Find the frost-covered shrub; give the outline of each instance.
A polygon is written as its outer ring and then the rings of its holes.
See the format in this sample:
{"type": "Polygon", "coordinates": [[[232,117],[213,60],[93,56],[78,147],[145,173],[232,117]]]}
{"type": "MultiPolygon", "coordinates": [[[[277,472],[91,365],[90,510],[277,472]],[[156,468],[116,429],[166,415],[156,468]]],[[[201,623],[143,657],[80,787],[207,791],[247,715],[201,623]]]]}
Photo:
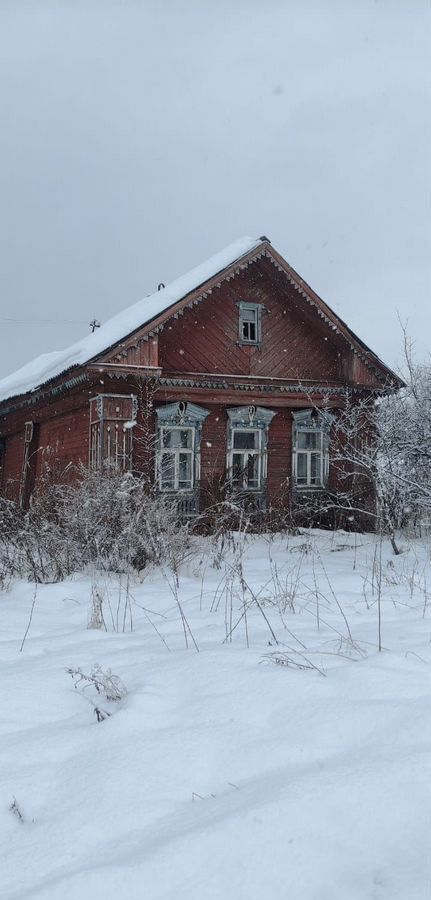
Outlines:
{"type": "Polygon", "coordinates": [[[150,564],[165,564],[176,570],[180,562],[189,551],[190,541],[187,527],[179,523],[175,506],[149,489],[145,480],[128,473],[119,473],[111,469],[95,472],[81,468],[73,482],[60,483],[46,478],[42,489],[34,495],[29,509],[24,511],[9,501],[0,500],[0,572],[10,577],[27,577],[37,582],[58,581],[76,571],[81,571],[90,566],[102,571],[129,572],[143,569],[150,564]]]}
{"type": "Polygon", "coordinates": [[[408,372],[405,387],[396,395],[390,397],[380,405],[378,412],[378,421],[381,438],[382,451],[379,463],[379,477],[383,479],[388,488],[386,502],[389,514],[397,521],[397,525],[427,523],[431,522],[431,366],[414,364],[407,348],[406,355],[408,372]]]}
{"type": "Polygon", "coordinates": [[[99,665],[95,663],[89,673],[84,673],[80,667],[74,668],[70,667],[66,668],[66,673],[72,677],[75,689],[85,695],[93,707],[98,723],[111,716],[112,712],[105,707],[101,707],[100,700],[104,700],[108,705],[119,704],[127,697],[127,689],[119,676],[115,675],[109,668],[105,670],[99,665]]]}
{"type": "Polygon", "coordinates": [[[176,508],[169,500],[148,489],[146,481],[129,473],[119,473],[107,467],[103,472],[81,470],[79,482],[65,490],[63,521],[81,562],[80,567],[89,563],[94,564],[100,569],[119,572],[144,569],[149,563],[158,564],[165,563],[175,568],[188,551],[189,539],[187,526],[179,524],[176,508]]]}
{"type": "Polygon", "coordinates": [[[37,582],[57,581],[69,573],[68,560],[70,553],[67,544],[67,535],[64,534],[51,498],[50,498],[49,510],[39,497],[30,510],[24,511],[12,502],[0,498],[0,569],[6,577],[26,577],[37,582]]]}

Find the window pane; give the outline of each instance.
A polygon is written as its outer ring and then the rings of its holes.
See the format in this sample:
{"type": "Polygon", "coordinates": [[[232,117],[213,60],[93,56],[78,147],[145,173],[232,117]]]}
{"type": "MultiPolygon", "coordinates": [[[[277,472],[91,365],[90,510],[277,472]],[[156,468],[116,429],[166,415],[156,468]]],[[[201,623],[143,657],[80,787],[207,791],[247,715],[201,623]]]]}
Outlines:
{"type": "Polygon", "coordinates": [[[257,342],[258,327],[258,308],[240,309],[240,333],[244,341],[257,342]]]}
{"type": "Polygon", "coordinates": [[[175,469],[175,455],[172,453],[163,453],[161,459],[161,482],[162,488],[169,489],[174,489],[175,485],[174,475],[175,469]]]}
{"type": "Polygon", "coordinates": [[[306,431],[298,430],[297,437],[297,445],[299,449],[306,449],[310,450],[315,449],[319,449],[321,445],[321,431],[306,431]]]}
{"type": "Polygon", "coordinates": [[[180,444],[181,448],[192,448],[192,434],[191,429],[184,429],[179,432],[180,436],[180,444]]]}
{"type": "Polygon", "coordinates": [[[168,448],[192,448],[192,429],[185,429],[171,428],[173,429],[164,428],[162,432],[162,446],[168,448]]]}
{"type": "Polygon", "coordinates": [[[258,476],[259,466],[259,460],[257,454],[249,454],[247,462],[247,484],[248,488],[253,489],[253,488],[257,489],[259,486],[259,480],[258,476]]]}
{"type": "Polygon", "coordinates": [[[297,453],[297,482],[303,484],[307,483],[307,453],[297,453]]]}
{"type": "Polygon", "coordinates": [[[321,453],[313,453],[310,455],[311,463],[311,472],[310,483],[314,485],[321,484],[321,453]]]}
{"type": "Polygon", "coordinates": [[[179,488],[184,488],[192,486],[192,457],[190,453],[179,453],[179,488]]]}
{"type": "Polygon", "coordinates": [[[235,430],[233,437],[233,443],[234,449],[259,449],[259,431],[243,431],[235,430]]]}
{"type": "Polygon", "coordinates": [[[244,468],[244,463],[243,454],[239,453],[234,453],[232,457],[232,477],[233,481],[242,481],[243,474],[244,468]]]}
{"type": "Polygon", "coordinates": [[[166,429],[162,429],[162,446],[167,448],[172,446],[172,442],[171,444],[173,432],[174,431],[166,429]]]}

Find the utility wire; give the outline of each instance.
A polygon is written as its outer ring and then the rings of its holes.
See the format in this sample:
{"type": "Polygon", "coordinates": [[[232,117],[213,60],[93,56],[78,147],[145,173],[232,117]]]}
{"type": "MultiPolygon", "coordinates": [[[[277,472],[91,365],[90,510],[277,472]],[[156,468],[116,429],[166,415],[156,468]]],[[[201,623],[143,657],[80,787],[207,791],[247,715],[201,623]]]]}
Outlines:
{"type": "Polygon", "coordinates": [[[13,325],[45,325],[49,324],[54,325],[68,324],[79,325],[87,325],[88,323],[83,320],[65,320],[43,319],[19,319],[8,317],[0,317],[0,324],[13,325]]]}

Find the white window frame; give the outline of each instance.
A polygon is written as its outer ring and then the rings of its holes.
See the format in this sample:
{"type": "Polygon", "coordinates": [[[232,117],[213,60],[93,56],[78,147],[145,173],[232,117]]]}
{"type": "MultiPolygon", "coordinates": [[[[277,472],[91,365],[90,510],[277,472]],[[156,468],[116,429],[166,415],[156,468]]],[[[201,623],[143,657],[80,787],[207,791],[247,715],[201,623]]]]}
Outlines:
{"type": "Polygon", "coordinates": [[[328,434],[331,420],[320,418],[313,409],[294,413],[292,467],[294,484],[297,490],[322,490],[327,484],[329,473],[328,434]],[[308,434],[319,435],[319,448],[298,448],[298,434],[308,434]],[[300,455],[306,458],[306,480],[299,481],[298,470],[298,459],[300,455]],[[319,460],[318,469],[318,481],[312,482],[312,456],[317,456],[319,460]]]}
{"type": "Polygon", "coordinates": [[[239,344],[242,345],[258,346],[261,344],[262,334],[261,322],[263,305],[259,303],[241,301],[238,303],[239,311],[239,344]],[[243,333],[243,327],[246,321],[254,325],[255,331],[255,338],[245,337],[243,333]],[[251,320],[245,318],[245,313],[252,313],[254,318],[251,320]]]}
{"type": "Polygon", "coordinates": [[[155,409],[157,429],[155,480],[158,489],[162,494],[194,495],[199,490],[200,478],[200,451],[202,428],[209,411],[191,402],[183,400],[159,406],[155,409]],[[190,431],[192,435],[191,448],[163,448],[163,432],[174,431],[190,431]],[[174,486],[162,486],[161,460],[165,452],[174,455],[174,486]],[[191,461],[191,481],[186,487],[179,484],[179,457],[181,453],[189,454],[191,461]]]}
{"type": "Polygon", "coordinates": [[[159,490],[164,493],[171,492],[181,493],[194,490],[195,481],[196,428],[191,425],[175,425],[168,424],[160,426],[160,443],[157,462],[158,464],[158,474],[159,490]],[[180,447],[166,448],[163,445],[163,433],[172,431],[187,431],[191,433],[191,447],[185,448],[180,447]],[[169,455],[174,457],[174,486],[163,486],[162,481],[162,460],[164,455],[169,455]],[[186,486],[179,486],[179,459],[181,453],[190,457],[190,468],[191,476],[190,483],[186,486]]]}
{"type": "Polygon", "coordinates": [[[227,442],[227,453],[226,462],[227,474],[231,489],[234,493],[243,491],[252,494],[261,495],[265,504],[268,454],[268,444],[269,426],[275,414],[274,410],[252,405],[225,409],[228,417],[227,442]],[[233,481],[233,453],[253,454],[258,456],[258,487],[250,487],[247,483],[247,477],[244,476],[242,488],[238,483],[233,481]],[[234,449],[234,432],[247,432],[258,432],[258,451],[234,449]]]}
{"type": "Polygon", "coordinates": [[[296,474],[295,472],[296,482],[298,487],[324,487],[324,446],[323,448],[324,435],[321,430],[317,431],[316,430],[299,428],[297,434],[311,433],[318,434],[320,447],[310,449],[296,448],[296,474]],[[305,481],[299,479],[298,471],[300,466],[298,464],[300,455],[306,458],[306,472],[305,481]],[[312,481],[312,457],[318,457],[318,469],[317,480],[312,481]]]}
{"type": "Polygon", "coordinates": [[[234,486],[239,487],[243,490],[256,491],[260,491],[262,487],[262,430],[255,427],[232,427],[232,448],[229,450],[228,459],[229,479],[234,486]],[[235,448],[235,433],[252,433],[257,434],[258,439],[257,441],[258,445],[257,449],[241,449],[235,448]],[[248,482],[247,469],[248,460],[249,456],[257,457],[258,462],[257,485],[249,486],[248,482]],[[234,455],[239,455],[243,456],[244,462],[242,469],[242,485],[233,479],[233,459],[234,455]]]}

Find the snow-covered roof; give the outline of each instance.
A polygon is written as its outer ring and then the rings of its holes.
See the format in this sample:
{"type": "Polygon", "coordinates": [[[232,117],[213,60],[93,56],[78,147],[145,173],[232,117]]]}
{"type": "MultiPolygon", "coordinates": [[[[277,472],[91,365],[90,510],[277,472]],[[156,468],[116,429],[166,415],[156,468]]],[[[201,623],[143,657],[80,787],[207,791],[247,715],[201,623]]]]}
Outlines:
{"type": "Polygon", "coordinates": [[[33,391],[72,367],[84,364],[124,338],[132,332],[149,322],[205,282],[257,247],[263,240],[243,237],[227,247],[164,288],[142,299],[110,319],[93,333],[88,335],[64,350],[43,354],[7,377],[0,381],[0,401],[33,391]]]}

